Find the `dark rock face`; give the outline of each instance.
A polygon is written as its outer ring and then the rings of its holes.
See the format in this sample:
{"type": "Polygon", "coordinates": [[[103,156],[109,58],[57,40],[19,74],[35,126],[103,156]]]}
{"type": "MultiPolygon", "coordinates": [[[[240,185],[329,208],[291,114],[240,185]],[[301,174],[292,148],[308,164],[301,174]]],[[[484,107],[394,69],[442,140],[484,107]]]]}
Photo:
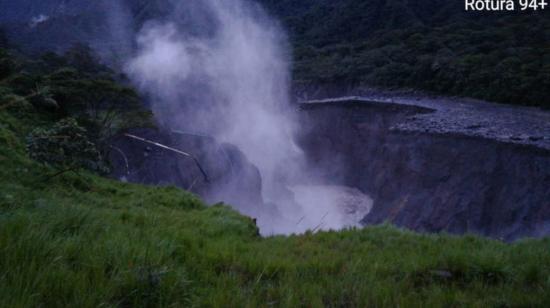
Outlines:
{"type": "Polygon", "coordinates": [[[130,182],[153,185],[173,185],[193,192],[201,196],[209,203],[223,202],[235,205],[241,211],[245,213],[260,208],[263,203],[261,192],[262,183],[260,174],[257,168],[249,162],[242,152],[235,146],[228,144],[221,144],[210,137],[178,133],[170,133],[148,129],[139,129],[132,132],[132,134],[176,149],[193,155],[197,159],[198,164],[193,159],[162,148],[123,136],[113,140],[110,157],[113,167],[112,177],[130,182]]]}
{"type": "Polygon", "coordinates": [[[418,231],[429,232],[472,233],[509,240],[525,237],[550,236],[550,151],[532,146],[512,144],[455,134],[436,134],[429,132],[402,131],[395,128],[406,119],[419,114],[425,114],[432,111],[421,107],[390,104],[349,104],[335,103],[304,105],[302,113],[306,129],[300,141],[312,162],[326,171],[324,176],[347,185],[357,187],[374,198],[374,207],[370,214],[362,220],[366,224],[378,224],[386,221],[418,231]]]}

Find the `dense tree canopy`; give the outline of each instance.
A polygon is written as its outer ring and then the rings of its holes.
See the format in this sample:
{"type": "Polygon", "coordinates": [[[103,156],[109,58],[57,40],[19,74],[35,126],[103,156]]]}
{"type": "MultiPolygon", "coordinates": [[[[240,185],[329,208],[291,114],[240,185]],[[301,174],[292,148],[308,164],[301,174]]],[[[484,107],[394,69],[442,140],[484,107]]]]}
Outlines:
{"type": "MultiPolygon", "coordinates": [[[[58,122],[52,127],[38,127],[35,133],[29,137],[29,146],[41,161],[52,163],[71,161],[62,157],[77,153],[67,146],[72,142],[87,146],[81,148],[89,149],[84,163],[77,163],[76,166],[100,166],[109,149],[109,142],[111,138],[130,128],[152,126],[152,113],[145,109],[137,92],[131,87],[123,85],[127,82],[120,76],[116,76],[110,69],[101,64],[90,48],[83,45],[77,45],[62,56],[48,52],[38,59],[33,60],[20,56],[15,56],[6,50],[0,49],[0,108],[5,109],[24,117],[29,108],[39,110],[46,116],[58,122]],[[94,156],[93,150],[98,149],[98,155],[94,156]],[[90,157],[98,158],[92,163],[90,157]],[[52,149],[57,149],[62,152],[57,153],[52,149]],[[61,139],[58,132],[63,132],[61,139]]],[[[95,167],[90,169],[99,170],[104,168],[95,167]]]]}
{"type": "Polygon", "coordinates": [[[550,107],[550,12],[480,13],[465,12],[461,1],[430,0],[343,0],[339,1],[319,0],[261,0],[268,10],[283,20],[294,46],[294,78],[297,83],[363,84],[388,88],[417,88],[445,94],[469,96],[509,103],[550,107]]]}

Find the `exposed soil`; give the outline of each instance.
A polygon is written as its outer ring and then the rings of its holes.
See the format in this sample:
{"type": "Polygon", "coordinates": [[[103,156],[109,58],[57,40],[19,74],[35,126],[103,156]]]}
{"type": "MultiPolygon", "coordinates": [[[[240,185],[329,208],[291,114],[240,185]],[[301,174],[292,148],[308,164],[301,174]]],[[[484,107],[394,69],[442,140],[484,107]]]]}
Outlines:
{"type": "Polygon", "coordinates": [[[544,236],[550,234],[550,113],[530,108],[519,108],[468,100],[413,97],[375,97],[371,96],[308,101],[302,104],[304,129],[301,142],[312,164],[323,167],[325,177],[336,183],[358,188],[375,199],[373,209],[362,221],[366,224],[378,224],[386,221],[415,230],[430,232],[473,233],[508,240],[529,236],[544,236]]]}

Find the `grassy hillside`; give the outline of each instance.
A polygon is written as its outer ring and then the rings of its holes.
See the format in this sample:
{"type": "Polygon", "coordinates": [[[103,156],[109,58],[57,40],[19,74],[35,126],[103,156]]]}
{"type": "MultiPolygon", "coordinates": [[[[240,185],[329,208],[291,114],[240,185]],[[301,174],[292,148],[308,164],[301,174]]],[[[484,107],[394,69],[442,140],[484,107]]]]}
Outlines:
{"type": "Polygon", "coordinates": [[[289,32],[294,48],[294,79],[299,84],[321,84],[364,85],[388,88],[412,88],[432,91],[444,94],[468,96],[507,103],[550,107],[550,11],[511,13],[486,12],[480,13],[464,12],[464,1],[432,0],[409,1],[405,0],[343,0],[339,1],[321,0],[259,0],[273,14],[280,18],[289,32]]]}
{"type": "Polygon", "coordinates": [[[0,86],[0,307],[153,307],[176,306],[251,307],[321,307],[402,306],[406,307],[449,306],[505,307],[510,306],[543,306],[550,301],[550,239],[522,241],[511,245],[472,236],[420,235],[386,226],[336,232],[310,233],[298,236],[261,238],[251,219],[242,216],[223,205],[207,207],[198,198],[176,188],[147,187],[116,182],[84,170],[59,174],[57,168],[30,159],[26,144],[30,133],[38,127],[50,127],[59,120],[57,114],[40,110],[40,104],[11,103],[15,90],[4,78],[0,86]]]}

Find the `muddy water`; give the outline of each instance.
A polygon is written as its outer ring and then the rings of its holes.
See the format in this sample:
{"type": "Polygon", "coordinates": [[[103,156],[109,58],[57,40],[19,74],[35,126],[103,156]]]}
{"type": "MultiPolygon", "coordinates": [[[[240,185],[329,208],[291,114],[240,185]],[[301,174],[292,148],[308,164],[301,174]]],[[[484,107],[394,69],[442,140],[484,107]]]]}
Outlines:
{"type": "Polygon", "coordinates": [[[309,230],[315,231],[324,230],[338,230],[350,227],[360,227],[360,221],[371,211],[373,202],[371,198],[357,189],[343,186],[320,185],[314,186],[304,186],[295,186],[290,188],[294,195],[295,202],[300,205],[303,210],[304,214],[296,223],[296,227],[297,231],[302,232],[309,230]]]}

